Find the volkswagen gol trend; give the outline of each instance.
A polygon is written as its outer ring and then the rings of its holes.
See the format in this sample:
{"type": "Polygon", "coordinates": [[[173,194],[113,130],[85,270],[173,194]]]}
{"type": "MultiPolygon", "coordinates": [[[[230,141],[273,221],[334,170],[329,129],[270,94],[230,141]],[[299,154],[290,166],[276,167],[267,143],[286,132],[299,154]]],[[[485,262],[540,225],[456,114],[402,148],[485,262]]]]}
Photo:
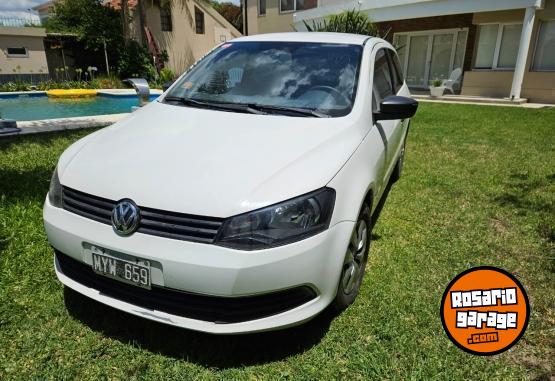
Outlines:
{"type": "Polygon", "coordinates": [[[369,251],[372,214],[389,181],[398,179],[402,170],[409,121],[418,106],[410,97],[394,48],[384,40],[358,35],[323,33],[288,33],[242,37],[219,45],[179,78],[161,97],[117,123],[87,136],[69,147],[59,159],[44,206],[44,225],[55,254],[55,271],[62,284],[90,298],[135,315],[184,328],[214,333],[254,332],[292,326],[311,319],[330,304],[340,311],[352,303],[359,292],[369,251]]]}

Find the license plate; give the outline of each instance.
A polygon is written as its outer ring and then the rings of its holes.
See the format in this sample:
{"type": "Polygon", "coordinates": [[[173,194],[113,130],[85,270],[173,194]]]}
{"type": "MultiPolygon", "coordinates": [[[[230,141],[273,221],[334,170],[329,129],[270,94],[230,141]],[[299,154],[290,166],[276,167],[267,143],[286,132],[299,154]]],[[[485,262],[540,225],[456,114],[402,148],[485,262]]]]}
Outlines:
{"type": "Polygon", "coordinates": [[[149,289],[151,288],[151,280],[150,267],[148,262],[144,261],[140,263],[136,263],[93,252],[92,255],[92,266],[94,271],[99,274],[130,284],[149,289]]]}

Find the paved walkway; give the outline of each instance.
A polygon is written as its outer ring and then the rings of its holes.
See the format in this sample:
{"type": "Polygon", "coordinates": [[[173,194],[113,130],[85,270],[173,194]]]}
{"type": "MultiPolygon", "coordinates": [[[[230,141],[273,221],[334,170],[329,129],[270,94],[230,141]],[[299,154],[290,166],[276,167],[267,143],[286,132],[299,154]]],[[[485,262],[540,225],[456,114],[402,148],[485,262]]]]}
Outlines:
{"type": "Polygon", "coordinates": [[[525,99],[511,100],[507,98],[496,98],[477,96],[467,96],[446,94],[438,98],[431,97],[428,93],[421,91],[415,91],[410,93],[415,99],[419,101],[439,103],[462,104],[487,105],[531,108],[554,107],[554,104],[530,103],[525,99]]]}

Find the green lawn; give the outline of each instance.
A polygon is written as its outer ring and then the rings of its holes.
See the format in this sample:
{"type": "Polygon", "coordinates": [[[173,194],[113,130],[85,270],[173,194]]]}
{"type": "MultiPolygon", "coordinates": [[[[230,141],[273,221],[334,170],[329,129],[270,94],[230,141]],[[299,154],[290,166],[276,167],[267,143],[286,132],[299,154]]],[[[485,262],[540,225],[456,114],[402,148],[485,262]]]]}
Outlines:
{"type": "Polygon", "coordinates": [[[371,257],[361,293],[355,304],[337,318],[325,313],[306,325],[286,331],[240,336],[211,336],[152,323],[100,305],[64,289],[56,279],[52,266],[52,255],[42,227],[41,208],[57,158],[68,145],[91,131],[0,140],[0,380],[11,379],[215,379],[458,379],[555,378],[553,363],[555,358],[555,109],[533,109],[423,103],[411,126],[405,170],[401,181],[394,185],[375,228],[371,257]],[[463,270],[476,265],[496,265],[516,274],[527,289],[533,307],[527,335],[510,351],[494,357],[475,357],[454,347],[443,332],[439,316],[440,297],[451,278],[463,270]]]}

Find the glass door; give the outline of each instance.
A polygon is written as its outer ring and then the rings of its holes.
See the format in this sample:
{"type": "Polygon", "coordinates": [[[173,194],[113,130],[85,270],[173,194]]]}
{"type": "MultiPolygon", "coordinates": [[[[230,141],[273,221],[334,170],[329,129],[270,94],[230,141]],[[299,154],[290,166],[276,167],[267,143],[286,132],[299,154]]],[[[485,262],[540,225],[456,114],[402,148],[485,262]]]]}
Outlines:
{"type": "Polygon", "coordinates": [[[427,72],[426,74],[428,43],[429,38],[428,35],[421,35],[417,36],[410,36],[408,44],[408,53],[406,71],[405,69],[406,77],[406,81],[409,87],[424,87],[427,83],[427,72]]]}
{"type": "Polygon", "coordinates": [[[448,79],[454,69],[462,69],[463,65],[466,46],[466,42],[468,33],[466,29],[451,29],[449,30],[410,32],[406,33],[394,34],[393,43],[399,50],[398,54],[405,73],[406,81],[409,87],[416,88],[428,88],[430,81],[436,79],[448,79]]]}
{"type": "Polygon", "coordinates": [[[448,34],[437,34],[433,36],[432,49],[428,79],[430,81],[436,79],[446,79],[450,76],[454,50],[453,48],[454,36],[452,32],[448,34]]]}

